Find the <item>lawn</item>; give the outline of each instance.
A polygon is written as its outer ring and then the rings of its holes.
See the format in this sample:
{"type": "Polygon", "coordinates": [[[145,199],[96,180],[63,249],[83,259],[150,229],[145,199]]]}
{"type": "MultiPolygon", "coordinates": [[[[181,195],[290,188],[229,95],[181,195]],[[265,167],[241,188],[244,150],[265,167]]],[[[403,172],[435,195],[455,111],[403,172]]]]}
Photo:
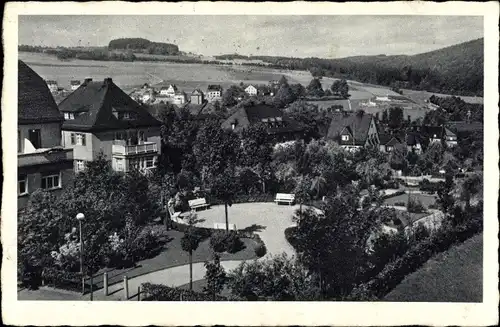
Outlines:
{"type": "Polygon", "coordinates": [[[473,237],[459,245],[454,246],[447,251],[439,254],[432,258],[421,268],[415,272],[407,276],[402,282],[383,299],[384,301],[407,302],[482,302],[483,295],[482,293],[483,285],[482,281],[483,251],[483,235],[482,233],[473,237]]]}
{"type": "MultiPolygon", "coordinates": [[[[423,205],[427,208],[431,205],[436,203],[436,197],[432,195],[420,194],[411,194],[412,199],[417,199],[421,201],[423,205]]],[[[408,201],[408,194],[403,194],[397,196],[391,197],[384,200],[384,204],[389,205],[394,205],[398,202],[402,202],[406,204],[408,201]]]]}
{"type": "MultiPolygon", "coordinates": [[[[182,250],[181,245],[182,232],[172,230],[165,232],[170,239],[164,247],[163,251],[155,257],[137,262],[136,267],[121,269],[108,269],[108,275],[109,285],[122,281],[124,274],[130,278],[159,270],[176,266],[184,265],[189,263],[189,257],[188,253],[182,250]]],[[[221,253],[221,260],[247,260],[257,258],[254,251],[256,243],[253,239],[242,238],[245,248],[234,254],[226,253],[221,253]]],[[[210,239],[205,239],[199,246],[197,250],[193,252],[193,262],[203,262],[212,258],[212,250],[209,244],[210,239]]],[[[102,269],[94,279],[94,285],[98,288],[103,287],[103,274],[106,269],[102,269]]]]}

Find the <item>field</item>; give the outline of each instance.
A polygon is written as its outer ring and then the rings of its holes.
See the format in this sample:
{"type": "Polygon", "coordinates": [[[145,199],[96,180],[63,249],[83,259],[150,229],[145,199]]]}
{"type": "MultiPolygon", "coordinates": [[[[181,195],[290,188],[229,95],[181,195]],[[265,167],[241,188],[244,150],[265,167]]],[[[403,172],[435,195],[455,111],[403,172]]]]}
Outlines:
{"type": "MultiPolygon", "coordinates": [[[[224,88],[242,82],[246,84],[266,84],[271,80],[278,80],[282,75],[286,76],[290,83],[299,83],[307,87],[313,76],[307,71],[296,71],[237,65],[229,66],[225,65],[173,63],[165,62],[129,62],[107,61],[74,60],[62,61],[51,55],[36,53],[19,52],[19,59],[23,60],[43,78],[57,81],[60,86],[68,88],[71,80],[82,80],[88,77],[98,80],[102,80],[107,77],[112,77],[114,82],[126,91],[130,90],[145,83],[159,86],[171,84],[175,84],[183,91],[190,92],[196,88],[205,90],[209,84],[219,84],[224,88]]],[[[359,103],[378,96],[399,95],[386,87],[348,80],[351,104],[353,110],[362,109],[370,113],[383,111],[386,107],[397,103],[389,102],[386,106],[370,107],[362,107],[359,103]]],[[[413,119],[424,116],[427,109],[421,108],[432,94],[424,91],[416,91],[404,90],[404,94],[419,104],[411,104],[409,109],[404,109],[404,116],[410,115],[413,119]]],[[[338,102],[348,109],[347,100],[329,100],[325,103],[314,102],[321,107],[327,107],[338,102]]],[[[321,83],[324,89],[329,89],[336,78],[323,77],[321,83]]],[[[482,98],[463,98],[467,101],[482,101],[482,98]]],[[[145,57],[160,57],[156,55],[140,54],[145,57]]],[[[179,55],[170,57],[180,59],[179,55]]]]}
{"type": "MultiPolygon", "coordinates": [[[[435,95],[441,97],[446,97],[453,96],[448,94],[432,93],[424,91],[419,91],[403,89],[403,95],[407,96],[416,102],[422,104],[433,95],[435,95]]],[[[483,99],[482,97],[478,97],[458,96],[466,102],[470,103],[474,103],[483,104],[483,99]]]]}
{"type": "Polygon", "coordinates": [[[421,268],[408,276],[393,290],[384,298],[385,301],[404,302],[482,302],[483,277],[483,234],[479,234],[459,245],[453,247],[447,251],[439,254],[432,258],[421,268]]]}

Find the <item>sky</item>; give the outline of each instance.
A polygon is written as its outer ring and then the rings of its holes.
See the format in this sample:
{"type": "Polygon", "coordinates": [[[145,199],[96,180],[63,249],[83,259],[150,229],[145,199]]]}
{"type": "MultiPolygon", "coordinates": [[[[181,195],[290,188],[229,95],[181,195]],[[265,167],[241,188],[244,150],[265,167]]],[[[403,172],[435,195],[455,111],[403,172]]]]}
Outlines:
{"type": "Polygon", "coordinates": [[[479,16],[316,16],[309,15],[241,16],[194,15],[132,16],[113,15],[109,16],[84,15],[80,16],[57,16],[39,15],[37,16],[19,16],[19,44],[50,46],[105,46],[111,39],[129,37],[139,37],[158,42],[176,43],[182,51],[205,55],[211,55],[237,53],[245,55],[263,55],[297,57],[341,58],[351,56],[384,54],[389,55],[404,54],[408,55],[421,53],[484,37],[483,17],[479,16]]]}

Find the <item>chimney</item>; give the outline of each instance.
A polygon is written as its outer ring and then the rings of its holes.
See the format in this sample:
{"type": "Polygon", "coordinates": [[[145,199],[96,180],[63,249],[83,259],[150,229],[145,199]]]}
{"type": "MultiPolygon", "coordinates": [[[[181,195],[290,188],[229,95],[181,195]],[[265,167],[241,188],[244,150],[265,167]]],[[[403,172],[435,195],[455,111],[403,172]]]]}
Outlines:
{"type": "Polygon", "coordinates": [[[112,83],[112,78],[109,77],[104,79],[104,83],[109,85],[110,84],[112,83]]]}
{"type": "Polygon", "coordinates": [[[86,85],[91,82],[92,82],[92,78],[85,78],[83,83],[81,84],[85,86],[86,85]]]}

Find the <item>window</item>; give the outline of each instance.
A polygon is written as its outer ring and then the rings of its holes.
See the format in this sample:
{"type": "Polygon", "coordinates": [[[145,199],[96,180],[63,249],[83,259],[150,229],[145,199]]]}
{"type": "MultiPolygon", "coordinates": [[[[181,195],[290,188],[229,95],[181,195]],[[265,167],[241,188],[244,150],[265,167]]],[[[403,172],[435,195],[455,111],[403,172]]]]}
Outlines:
{"type": "Polygon", "coordinates": [[[24,195],[28,193],[27,176],[25,175],[21,175],[19,176],[18,177],[18,195],[24,195]]]}
{"type": "Polygon", "coordinates": [[[31,143],[35,148],[36,149],[41,148],[41,140],[40,129],[32,129],[30,130],[29,131],[29,139],[31,143]]]}
{"type": "Polygon", "coordinates": [[[76,144],[79,145],[85,146],[86,144],[86,135],[82,133],[77,133],[76,136],[76,144]]]}
{"type": "Polygon", "coordinates": [[[154,157],[150,157],[146,158],[145,162],[145,166],[146,168],[150,168],[154,167],[154,157]]]}
{"type": "Polygon", "coordinates": [[[80,172],[84,170],[85,168],[85,164],[84,160],[76,160],[76,172],[80,172]]]}
{"type": "Polygon", "coordinates": [[[60,173],[56,174],[54,174],[42,176],[41,185],[42,189],[47,190],[56,189],[61,187],[60,182],[60,173]]]}
{"type": "Polygon", "coordinates": [[[349,139],[349,135],[342,135],[342,139],[341,137],[342,141],[348,141],[349,139]]]}
{"type": "Polygon", "coordinates": [[[114,159],[116,160],[116,170],[119,171],[124,171],[123,159],[119,158],[114,159]]]}
{"type": "Polygon", "coordinates": [[[139,143],[143,143],[145,141],[144,132],[145,131],[139,131],[138,133],[138,137],[139,143]]]}
{"type": "Polygon", "coordinates": [[[124,136],[123,132],[116,132],[115,135],[115,140],[124,140],[124,136]]]}
{"type": "Polygon", "coordinates": [[[70,113],[66,112],[64,114],[64,119],[67,120],[69,119],[69,114],[70,113]]]}
{"type": "Polygon", "coordinates": [[[75,145],[75,133],[71,133],[70,136],[70,143],[71,145],[75,145]]]}
{"type": "Polygon", "coordinates": [[[128,112],[124,112],[123,115],[123,119],[130,119],[130,114],[128,112]]]}
{"type": "Polygon", "coordinates": [[[70,113],[69,115],[69,119],[72,120],[75,118],[74,115],[74,113],[70,113]]]}

